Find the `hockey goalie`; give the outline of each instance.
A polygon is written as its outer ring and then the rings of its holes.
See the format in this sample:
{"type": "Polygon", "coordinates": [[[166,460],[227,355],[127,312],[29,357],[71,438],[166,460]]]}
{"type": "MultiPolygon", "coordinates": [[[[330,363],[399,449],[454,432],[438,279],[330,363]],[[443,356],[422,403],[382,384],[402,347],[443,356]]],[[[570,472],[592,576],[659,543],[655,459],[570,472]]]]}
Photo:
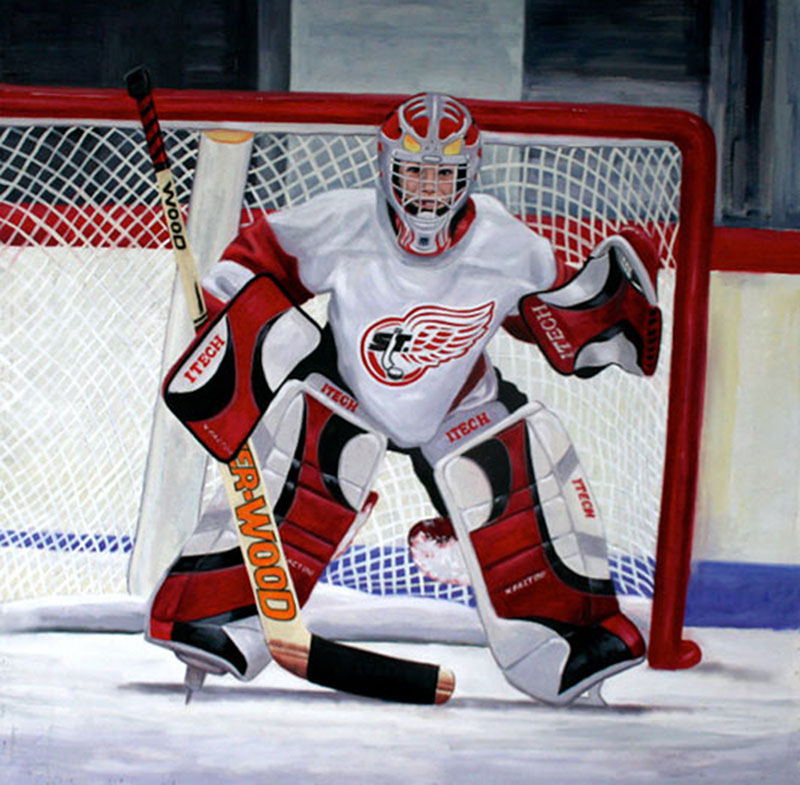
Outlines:
{"type": "MultiPolygon", "coordinates": [[[[645,646],[638,629],[620,610],[610,578],[602,522],[579,456],[556,416],[535,399],[537,390],[520,390],[496,371],[485,347],[500,328],[537,347],[559,373],[588,377],[613,364],[635,375],[655,372],[662,324],[654,286],[655,252],[647,236],[630,228],[603,240],[573,277],[560,276],[552,247],[490,196],[472,193],[481,161],[481,135],[465,105],[450,97],[426,92],[406,100],[382,123],[378,140],[379,181],[376,189],[333,191],[256,221],[240,233],[202,283],[214,318],[165,379],[164,396],[168,406],[216,458],[228,461],[249,436],[258,450],[300,603],[307,599],[322,571],[368,516],[376,498],[372,488],[386,450],[407,454],[440,517],[438,525],[458,542],[491,652],[509,683],[534,698],[555,705],[566,705],[610,676],[643,661],[645,646]],[[329,295],[327,325],[322,329],[303,313],[301,304],[319,293],[329,295]]],[[[228,673],[251,680],[270,660],[226,504],[210,507],[151,598],[147,639],[170,649],[196,672],[228,673]]]]}

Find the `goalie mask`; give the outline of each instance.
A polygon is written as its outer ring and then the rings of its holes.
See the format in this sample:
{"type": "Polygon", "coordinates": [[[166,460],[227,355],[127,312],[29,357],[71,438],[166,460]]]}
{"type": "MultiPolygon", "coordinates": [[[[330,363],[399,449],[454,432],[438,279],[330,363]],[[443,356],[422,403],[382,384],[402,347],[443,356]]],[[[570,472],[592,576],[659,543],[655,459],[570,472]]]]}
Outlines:
{"type": "Polygon", "coordinates": [[[451,245],[451,225],[454,217],[466,202],[478,172],[481,154],[480,133],[466,107],[449,96],[433,93],[423,93],[410,98],[391,113],[379,131],[378,160],[382,190],[398,221],[398,244],[405,250],[422,255],[439,254],[451,245]]]}

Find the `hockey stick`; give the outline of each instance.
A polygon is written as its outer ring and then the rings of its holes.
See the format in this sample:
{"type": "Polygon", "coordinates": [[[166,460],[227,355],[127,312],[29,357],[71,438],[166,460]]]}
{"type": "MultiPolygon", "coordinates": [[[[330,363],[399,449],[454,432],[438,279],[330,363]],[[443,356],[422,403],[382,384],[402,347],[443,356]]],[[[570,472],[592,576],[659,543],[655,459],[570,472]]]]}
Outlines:
{"type": "MultiPolygon", "coordinates": [[[[322,686],[384,700],[422,704],[445,703],[453,692],[455,681],[452,672],[440,666],[385,656],[324,639],[312,633],[305,627],[276,524],[266,494],[256,453],[249,440],[231,462],[219,464],[227,496],[236,524],[241,552],[250,581],[266,642],[275,661],[292,673],[322,686]]],[[[196,331],[209,321],[195,260],[190,248],[154,104],[150,75],[144,67],[137,67],[125,75],[129,95],[136,100],[156,178],[162,206],[188,308],[196,331]]]]}

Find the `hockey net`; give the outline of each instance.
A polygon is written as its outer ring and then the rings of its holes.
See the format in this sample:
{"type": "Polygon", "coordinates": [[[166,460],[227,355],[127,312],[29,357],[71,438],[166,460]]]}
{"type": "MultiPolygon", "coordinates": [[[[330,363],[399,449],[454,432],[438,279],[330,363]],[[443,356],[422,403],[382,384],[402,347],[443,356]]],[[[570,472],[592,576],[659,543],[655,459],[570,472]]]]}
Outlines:
{"type": "MultiPolygon", "coordinates": [[[[0,476],[5,498],[0,526],[0,602],[33,598],[125,594],[142,506],[149,492],[146,479],[175,271],[142,133],[121,92],[7,89],[0,124],[0,270],[4,300],[0,338],[0,476]]],[[[611,368],[590,380],[559,377],[533,347],[498,334],[489,351],[501,373],[561,417],[581,456],[606,525],[612,574],[620,594],[654,599],[651,639],[658,665],[680,665],[682,616],[688,573],[703,373],[707,257],[713,199],[713,159],[704,125],[684,113],[654,110],[474,102],[475,117],[486,131],[479,190],[496,195],[517,216],[551,241],[561,264],[575,270],[599,241],[624,226],[640,225],[652,236],[662,262],[657,282],[666,330],[656,376],[644,380],[611,368]]],[[[184,208],[189,205],[202,130],[226,125],[254,133],[241,212],[242,224],[334,188],[373,188],[376,180],[374,129],[395,101],[391,97],[299,96],[185,95],[163,91],[160,106],[168,151],[184,208]]],[[[426,597],[471,606],[471,587],[428,579],[412,564],[406,539],[410,525],[436,514],[404,457],[391,454],[376,488],[382,500],[351,547],[327,569],[323,581],[373,595],[426,597]]],[[[311,314],[324,320],[324,306],[312,302],[311,314]]],[[[202,497],[207,501],[214,488],[210,480],[202,497]]]]}

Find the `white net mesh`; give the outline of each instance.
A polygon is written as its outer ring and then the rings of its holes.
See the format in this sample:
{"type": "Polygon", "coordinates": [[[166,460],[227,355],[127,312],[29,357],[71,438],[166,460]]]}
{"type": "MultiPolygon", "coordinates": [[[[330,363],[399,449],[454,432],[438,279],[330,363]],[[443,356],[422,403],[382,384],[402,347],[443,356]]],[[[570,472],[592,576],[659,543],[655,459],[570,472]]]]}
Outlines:
{"type": "MultiPolygon", "coordinates": [[[[0,268],[6,300],[0,332],[0,392],[4,404],[0,436],[0,474],[5,500],[0,517],[0,600],[56,594],[122,592],[138,512],[174,264],[162,226],[152,174],[140,130],[111,127],[0,127],[0,149],[4,163],[0,183],[0,268]]],[[[589,473],[608,531],[612,569],[621,591],[651,596],[663,464],[675,242],[681,157],[672,144],[536,139],[495,134],[487,140],[479,188],[496,196],[532,227],[550,239],[564,264],[577,266],[598,241],[624,225],[643,224],[657,239],[664,269],[658,278],[667,332],[657,375],[644,381],[610,368],[591,380],[565,379],[552,372],[533,347],[499,335],[489,350],[500,371],[533,399],[541,400],[562,418],[589,473]]],[[[370,134],[258,132],[245,195],[245,222],[258,213],[296,204],[331,188],[373,186],[376,174],[374,138],[370,134]]],[[[375,593],[412,593],[470,602],[469,587],[441,584],[423,577],[410,562],[405,536],[411,524],[435,514],[406,457],[391,455],[377,487],[382,500],[352,549],[328,569],[325,579],[375,593]]],[[[197,146],[196,131],[167,131],[167,144],[182,201],[188,203],[197,146]]],[[[324,319],[320,303],[312,303],[311,311],[324,319]]]]}
{"type": "MultiPolygon", "coordinates": [[[[0,272],[5,303],[0,316],[0,391],[3,413],[0,422],[0,483],[4,491],[0,512],[0,600],[54,595],[123,593],[137,518],[174,267],[153,186],[151,166],[137,129],[101,128],[14,127],[1,130],[0,151],[4,163],[0,177],[0,272]]],[[[196,150],[196,135],[178,131],[167,135],[182,193],[189,194],[196,150]]]]}

